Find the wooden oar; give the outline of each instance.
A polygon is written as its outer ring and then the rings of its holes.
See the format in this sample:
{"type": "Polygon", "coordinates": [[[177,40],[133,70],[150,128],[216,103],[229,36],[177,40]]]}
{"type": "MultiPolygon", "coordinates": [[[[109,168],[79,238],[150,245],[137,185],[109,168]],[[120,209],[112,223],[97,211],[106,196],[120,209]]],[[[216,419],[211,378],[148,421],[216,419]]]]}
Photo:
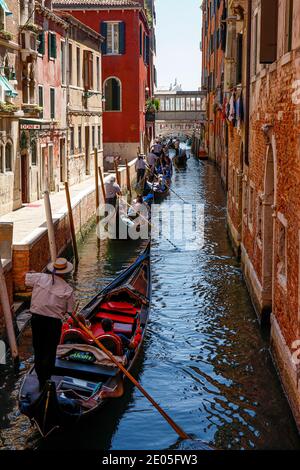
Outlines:
{"type": "MultiPolygon", "coordinates": [[[[157,227],[148,220],[141,214],[139,212],[139,215],[143,220],[147,222],[150,227],[154,229],[157,229],[157,227]]],[[[167,241],[176,249],[179,251],[181,251],[181,249],[165,236],[162,233],[162,235],[165,239],[167,241]]],[[[133,206],[132,206],[126,201],[122,199],[127,205],[130,208],[134,211],[136,212],[136,211],[133,206]]]]}
{"type": "Polygon", "coordinates": [[[141,385],[126,369],[123,365],[118,362],[112,354],[93,334],[90,329],[85,326],[81,321],[72,314],[72,318],[79,325],[82,330],[86,332],[95,343],[109,358],[124,374],[141,392],[159,412],[165,419],[173,429],[179,436],[182,439],[186,440],[191,438],[180,426],[176,424],[173,420],[158,404],[141,385]]]}
{"type": "MultiPolygon", "coordinates": [[[[172,192],[180,199],[185,203],[187,203],[187,201],[186,201],[174,190],[166,183],[165,182],[165,186],[172,192]]],[[[158,180],[159,180],[159,178],[154,172],[154,170],[152,173],[154,177],[158,180]]],[[[147,169],[151,171],[151,170],[150,166],[146,163],[146,165],[147,169]]]]}

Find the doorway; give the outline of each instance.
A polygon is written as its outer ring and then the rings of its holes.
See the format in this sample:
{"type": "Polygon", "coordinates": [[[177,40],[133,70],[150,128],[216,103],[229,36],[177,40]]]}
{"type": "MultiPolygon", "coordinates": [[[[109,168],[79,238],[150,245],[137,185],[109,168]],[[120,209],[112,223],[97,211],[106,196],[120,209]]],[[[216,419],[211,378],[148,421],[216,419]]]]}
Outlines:
{"type": "Polygon", "coordinates": [[[21,156],[21,185],[22,203],[27,203],[29,202],[28,191],[28,154],[27,152],[22,155],[21,156]]]}
{"type": "Polygon", "coordinates": [[[262,256],[263,258],[262,267],[263,307],[263,314],[267,314],[269,316],[272,310],[273,286],[274,258],[273,250],[274,240],[274,223],[275,225],[273,214],[275,203],[275,173],[274,156],[272,146],[269,145],[267,153],[267,158],[265,171],[264,190],[263,213],[263,218],[262,256]]]}
{"type": "Polygon", "coordinates": [[[63,183],[66,181],[65,168],[66,153],[65,152],[65,139],[60,139],[60,182],[63,183]]]}
{"type": "Polygon", "coordinates": [[[85,126],[85,154],[86,170],[86,174],[89,175],[90,173],[90,128],[87,124],[87,126],[85,126]]]}

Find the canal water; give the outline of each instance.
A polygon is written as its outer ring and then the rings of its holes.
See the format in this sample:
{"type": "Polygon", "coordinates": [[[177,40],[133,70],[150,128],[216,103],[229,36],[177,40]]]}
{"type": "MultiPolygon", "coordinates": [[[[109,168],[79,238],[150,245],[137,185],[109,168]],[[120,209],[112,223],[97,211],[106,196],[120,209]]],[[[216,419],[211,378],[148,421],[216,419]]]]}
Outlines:
{"type": "MultiPolygon", "coordinates": [[[[176,250],[164,239],[153,239],[152,246],[153,292],[151,318],[142,353],[134,373],[143,386],[186,432],[220,449],[300,449],[300,442],[292,416],[269,355],[267,342],[263,340],[243,279],[240,267],[234,257],[226,233],[226,200],[216,168],[208,162],[200,162],[191,157],[186,170],[175,171],[172,187],[183,199],[205,205],[205,223],[204,246],[196,250],[185,246],[184,240],[175,241],[180,250],[176,250]]],[[[105,411],[80,427],[62,435],[54,435],[46,441],[41,440],[25,418],[19,415],[16,402],[18,388],[22,372],[16,377],[2,372],[0,383],[0,447],[7,449],[37,448],[42,449],[172,449],[178,447],[178,440],[173,431],[139,391],[128,385],[124,396],[108,405],[105,411]]],[[[80,249],[80,266],[71,281],[82,304],[89,299],[135,259],[142,248],[141,244],[122,242],[106,242],[97,247],[96,235],[91,232],[80,249]]],[[[26,367],[31,360],[30,336],[26,335],[21,344],[26,367]]],[[[174,203],[184,203],[172,192],[162,204],[167,209],[174,203]]]]}

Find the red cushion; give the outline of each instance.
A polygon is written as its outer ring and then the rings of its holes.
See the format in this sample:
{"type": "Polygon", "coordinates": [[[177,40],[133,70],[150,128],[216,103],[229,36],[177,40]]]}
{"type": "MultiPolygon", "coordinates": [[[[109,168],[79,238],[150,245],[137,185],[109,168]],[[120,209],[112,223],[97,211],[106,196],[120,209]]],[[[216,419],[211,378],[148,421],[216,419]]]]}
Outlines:
{"type": "Polygon", "coordinates": [[[118,312],[127,313],[125,314],[132,315],[136,315],[136,313],[140,310],[134,306],[133,305],[126,302],[121,302],[109,301],[111,302],[106,302],[102,304],[101,305],[101,310],[105,311],[110,310],[108,311],[114,310],[118,312]]]}
{"type": "Polygon", "coordinates": [[[133,317],[124,316],[117,314],[105,312],[100,312],[96,314],[96,318],[104,319],[105,318],[111,319],[114,322],[129,324],[133,324],[135,322],[135,318],[133,317]]]}
{"type": "MultiPolygon", "coordinates": [[[[117,334],[132,335],[133,327],[133,326],[128,324],[114,323],[113,333],[117,334]]],[[[94,336],[99,337],[99,336],[104,334],[104,331],[101,325],[101,323],[94,323],[91,328],[94,335],[94,336]]]]}

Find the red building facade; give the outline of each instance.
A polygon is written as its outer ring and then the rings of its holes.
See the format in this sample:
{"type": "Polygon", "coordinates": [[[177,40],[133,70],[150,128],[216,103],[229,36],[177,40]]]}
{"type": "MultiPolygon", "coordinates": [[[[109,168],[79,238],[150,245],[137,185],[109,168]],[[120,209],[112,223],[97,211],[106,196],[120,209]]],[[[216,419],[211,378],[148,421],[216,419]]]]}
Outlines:
{"type": "Polygon", "coordinates": [[[148,70],[152,67],[152,50],[150,42],[151,34],[151,25],[148,18],[150,11],[145,9],[142,2],[127,0],[115,0],[108,2],[104,0],[91,0],[73,3],[68,0],[60,0],[55,3],[55,8],[67,11],[82,22],[101,34],[105,39],[102,51],[103,56],[102,65],[103,95],[104,103],[103,126],[104,157],[120,156],[129,160],[135,158],[139,147],[145,151],[151,137],[149,127],[147,133],[145,114],[146,102],[153,92],[153,73],[148,70]]]}

